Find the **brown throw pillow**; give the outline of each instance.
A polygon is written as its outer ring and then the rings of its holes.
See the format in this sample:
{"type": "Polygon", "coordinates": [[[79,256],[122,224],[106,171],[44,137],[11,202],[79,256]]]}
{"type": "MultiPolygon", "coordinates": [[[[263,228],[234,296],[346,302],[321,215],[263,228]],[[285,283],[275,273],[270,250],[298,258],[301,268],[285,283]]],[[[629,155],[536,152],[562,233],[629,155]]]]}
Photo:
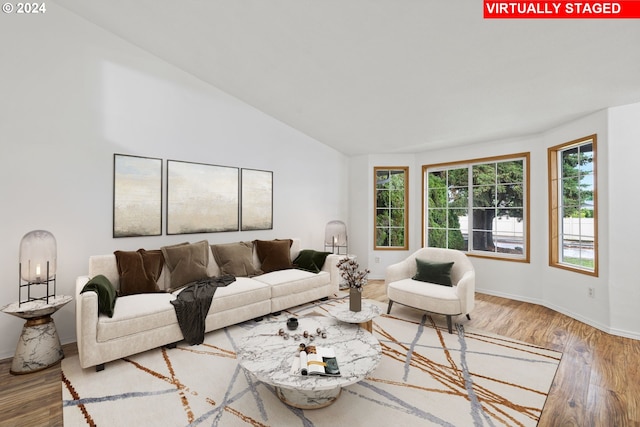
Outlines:
{"type": "Polygon", "coordinates": [[[171,273],[170,280],[170,288],[168,291],[172,292],[192,282],[208,278],[207,269],[209,254],[209,246],[207,241],[204,240],[199,242],[191,244],[181,244],[170,246],[165,246],[161,248],[164,257],[164,261],[171,273]]]}
{"type": "Polygon", "coordinates": [[[269,241],[255,240],[256,249],[258,257],[261,263],[261,268],[265,273],[292,268],[293,268],[290,256],[290,248],[293,242],[291,239],[277,239],[269,241]]]}
{"type": "Polygon", "coordinates": [[[164,264],[164,258],[161,250],[150,250],[140,249],[137,251],[141,254],[145,271],[148,277],[155,282],[157,282],[161,275],[164,264]]]}
{"type": "Polygon", "coordinates": [[[262,274],[261,270],[255,268],[253,264],[253,244],[250,242],[236,242],[238,243],[220,244],[211,246],[214,257],[220,269],[222,274],[228,274],[237,277],[250,277],[262,274]]]}
{"type": "Polygon", "coordinates": [[[139,251],[114,251],[116,257],[120,283],[119,294],[122,296],[145,293],[154,293],[159,292],[159,288],[155,280],[146,273],[144,265],[143,257],[139,251]]]}

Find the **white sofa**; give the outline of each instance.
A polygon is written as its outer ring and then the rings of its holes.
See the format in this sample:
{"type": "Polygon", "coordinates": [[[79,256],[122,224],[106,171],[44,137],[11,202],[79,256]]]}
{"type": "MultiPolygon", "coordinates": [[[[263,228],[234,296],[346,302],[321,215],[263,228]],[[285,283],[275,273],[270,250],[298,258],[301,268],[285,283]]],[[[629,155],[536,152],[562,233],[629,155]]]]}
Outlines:
{"type": "MultiPolygon", "coordinates": [[[[78,277],[76,281],[76,323],[77,341],[80,363],[83,368],[95,366],[100,371],[107,362],[162,346],[173,345],[183,339],[172,301],[180,291],[130,295],[117,298],[112,318],[98,312],[98,296],[96,292],[81,292],[85,284],[96,275],[105,275],[118,290],[119,276],[115,254],[90,256],[88,275],[78,277]]],[[[250,278],[246,277],[237,277],[234,283],[216,290],[210,309],[205,321],[205,332],[207,332],[283,310],[297,305],[334,295],[339,289],[339,272],[335,264],[342,256],[329,254],[319,274],[297,269],[275,271],[250,278]]],[[[210,251],[207,272],[210,277],[221,276],[221,271],[210,251]]],[[[169,289],[170,274],[166,264],[157,282],[160,289],[169,289]]],[[[301,248],[299,239],[293,239],[290,251],[291,260],[295,260],[301,248]]],[[[254,264],[257,269],[261,267],[254,248],[254,264]]]]}

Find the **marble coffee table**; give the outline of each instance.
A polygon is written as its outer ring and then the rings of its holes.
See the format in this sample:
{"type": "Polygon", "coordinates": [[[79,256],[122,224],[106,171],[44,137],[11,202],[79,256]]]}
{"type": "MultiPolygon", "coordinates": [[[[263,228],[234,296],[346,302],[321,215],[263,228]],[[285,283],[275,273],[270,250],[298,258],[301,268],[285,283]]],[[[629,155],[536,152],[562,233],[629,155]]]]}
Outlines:
{"type": "Polygon", "coordinates": [[[377,367],[381,359],[381,347],[377,339],[370,333],[354,324],[344,323],[333,318],[321,316],[299,317],[299,327],[294,331],[289,331],[286,326],[286,321],[269,321],[259,324],[238,340],[237,357],[240,365],[259,380],[275,387],[278,397],[286,404],[303,409],[313,409],[328,406],[337,399],[343,387],[353,384],[363,379],[377,367]],[[291,368],[301,342],[322,347],[329,347],[334,349],[341,373],[341,377],[307,376],[291,373],[291,368]],[[326,332],[326,338],[317,337],[313,342],[303,338],[295,340],[292,335],[307,331],[314,334],[318,328],[326,332]],[[286,340],[277,333],[281,327],[292,336],[286,340]]]}

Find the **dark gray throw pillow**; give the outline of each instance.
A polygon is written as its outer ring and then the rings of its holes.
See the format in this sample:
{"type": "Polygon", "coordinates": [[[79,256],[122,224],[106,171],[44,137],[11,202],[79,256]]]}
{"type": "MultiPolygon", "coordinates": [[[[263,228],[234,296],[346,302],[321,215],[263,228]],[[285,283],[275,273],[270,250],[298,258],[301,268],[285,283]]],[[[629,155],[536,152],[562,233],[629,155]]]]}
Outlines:
{"type": "Polygon", "coordinates": [[[440,263],[432,262],[416,258],[417,272],[413,277],[414,280],[448,286],[452,286],[451,276],[450,274],[454,262],[440,263]]]}
{"type": "Polygon", "coordinates": [[[222,274],[231,275],[237,277],[252,277],[262,274],[261,270],[255,268],[253,264],[253,242],[238,242],[225,244],[211,245],[212,252],[217,263],[220,268],[222,274]]]}
{"type": "Polygon", "coordinates": [[[170,246],[165,246],[161,248],[164,257],[164,261],[168,268],[171,274],[170,279],[170,293],[192,282],[204,279],[208,277],[207,268],[209,257],[209,246],[208,241],[204,240],[199,242],[188,244],[181,244],[170,246]]]}

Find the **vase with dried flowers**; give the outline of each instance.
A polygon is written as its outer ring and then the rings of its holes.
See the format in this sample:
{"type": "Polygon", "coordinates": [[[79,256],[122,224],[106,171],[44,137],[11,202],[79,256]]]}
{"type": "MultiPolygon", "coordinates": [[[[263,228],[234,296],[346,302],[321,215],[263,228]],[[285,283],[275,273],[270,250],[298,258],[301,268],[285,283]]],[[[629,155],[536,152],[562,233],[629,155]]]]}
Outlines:
{"type": "Polygon", "coordinates": [[[359,270],[359,265],[354,258],[345,257],[336,263],[341,276],[349,287],[350,292],[349,297],[350,310],[356,312],[361,311],[361,293],[364,286],[367,282],[367,277],[370,271],[369,269],[359,270]]]}

